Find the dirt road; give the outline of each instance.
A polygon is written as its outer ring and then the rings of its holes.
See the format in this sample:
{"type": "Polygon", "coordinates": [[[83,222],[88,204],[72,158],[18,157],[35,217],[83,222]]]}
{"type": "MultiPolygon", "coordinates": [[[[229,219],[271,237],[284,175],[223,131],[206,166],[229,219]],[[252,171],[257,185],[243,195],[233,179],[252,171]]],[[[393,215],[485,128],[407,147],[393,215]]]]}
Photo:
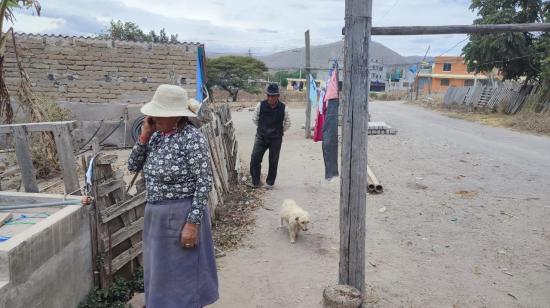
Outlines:
{"type": "MultiPolygon", "coordinates": [[[[550,138],[527,135],[450,118],[416,107],[395,102],[376,102],[371,105],[372,120],[386,122],[399,130],[398,136],[374,136],[369,139],[369,163],[387,190],[383,195],[367,197],[367,280],[372,307],[550,307],[550,138]],[[383,207],[387,210],[382,213],[378,210],[383,207]]],[[[337,282],[338,260],[338,211],[339,181],[324,182],[321,145],[304,139],[300,127],[304,120],[304,110],[291,110],[293,129],[285,136],[276,188],[266,193],[265,206],[276,211],[259,209],[256,231],[247,239],[246,246],[218,260],[220,266],[221,300],[213,307],[319,307],[323,287],[337,282]],[[293,245],[289,244],[286,230],[278,229],[277,209],[284,198],[293,198],[312,214],[313,226],[293,245]]],[[[254,135],[250,112],[235,112],[233,116],[237,130],[242,158],[248,162],[254,135]]]]}

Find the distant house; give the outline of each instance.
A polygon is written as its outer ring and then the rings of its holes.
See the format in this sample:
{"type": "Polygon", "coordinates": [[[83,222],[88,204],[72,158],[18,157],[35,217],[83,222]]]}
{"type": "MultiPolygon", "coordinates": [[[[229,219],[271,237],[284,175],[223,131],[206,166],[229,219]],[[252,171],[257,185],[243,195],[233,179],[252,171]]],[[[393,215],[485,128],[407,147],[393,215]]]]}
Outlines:
{"type": "Polygon", "coordinates": [[[421,69],[419,76],[420,87],[424,93],[445,93],[449,87],[456,87],[473,86],[479,84],[488,84],[489,77],[483,74],[479,74],[469,73],[463,57],[451,56],[444,56],[442,57],[436,57],[431,72],[427,72],[421,69]],[[427,78],[432,82],[424,82],[427,78]]]}
{"type": "Polygon", "coordinates": [[[375,92],[383,92],[387,89],[386,82],[386,68],[382,60],[376,59],[370,59],[370,77],[369,75],[370,81],[370,91],[375,92]]]}
{"type": "MultiPolygon", "coordinates": [[[[287,78],[288,84],[286,88],[289,91],[303,91],[307,89],[307,79],[303,78],[287,78]]],[[[315,81],[318,87],[324,85],[324,81],[318,80],[315,81]]]]}

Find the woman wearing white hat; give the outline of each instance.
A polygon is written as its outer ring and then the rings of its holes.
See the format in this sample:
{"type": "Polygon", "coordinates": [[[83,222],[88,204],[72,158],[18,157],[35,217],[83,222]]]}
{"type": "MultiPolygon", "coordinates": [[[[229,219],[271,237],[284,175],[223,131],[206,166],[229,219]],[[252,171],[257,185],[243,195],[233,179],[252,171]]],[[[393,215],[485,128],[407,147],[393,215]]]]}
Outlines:
{"type": "Polygon", "coordinates": [[[207,202],[212,183],[212,174],[207,143],[200,131],[188,122],[188,117],[195,117],[199,106],[198,102],[188,98],[187,93],[182,87],[171,85],[160,85],[152,100],[141,108],[141,112],[146,115],[139,140],[135,145],[130,156],[128,169],[135,172],[143,170],[145,178],[147,194],[147,203],[145,211],[143,236],[144,278],[146,308],[198,308],[214,303],[218,298],[218,283],[208,207],[207,202]]]}

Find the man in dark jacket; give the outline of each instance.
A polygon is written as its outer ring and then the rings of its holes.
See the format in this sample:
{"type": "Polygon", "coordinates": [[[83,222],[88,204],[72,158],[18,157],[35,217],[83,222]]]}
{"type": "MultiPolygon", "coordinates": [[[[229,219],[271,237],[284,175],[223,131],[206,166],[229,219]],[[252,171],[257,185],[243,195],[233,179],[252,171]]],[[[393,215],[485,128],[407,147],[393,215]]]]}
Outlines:
{"type": "Polygon", "coordinates": [[[276,178],[280,151],[284,132],[289,129],[291,124],[289,115],[285,104],[279,101],[280,94],[278,85],[274,84],[270,84],[267,88],[267,100],[262,101],[256,106],[253,121],[257,128],[254,146],[252,152],[250,166],[250,172],[252,180],[249,185],[255,188],[263,186],[260,181],[261,169],[261,165],[265,152],[269,149],[269,168],[268,175],[266,180],[267,188],[272,188],[276,178]]]}

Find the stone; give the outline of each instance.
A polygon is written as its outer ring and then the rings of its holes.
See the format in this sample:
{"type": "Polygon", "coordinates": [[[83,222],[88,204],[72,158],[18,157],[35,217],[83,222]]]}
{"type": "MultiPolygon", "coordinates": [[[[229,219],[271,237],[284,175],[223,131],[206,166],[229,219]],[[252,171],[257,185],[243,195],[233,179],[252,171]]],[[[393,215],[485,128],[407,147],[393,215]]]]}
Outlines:
{"type": "Polygon", "coordinates": [[[363,299],[361,292],[355,288],[345,285],[336,285],[334,286],[330,286],[326,288],[323,293],[323,308],[357,308],[362,305],[363,299]]]}

